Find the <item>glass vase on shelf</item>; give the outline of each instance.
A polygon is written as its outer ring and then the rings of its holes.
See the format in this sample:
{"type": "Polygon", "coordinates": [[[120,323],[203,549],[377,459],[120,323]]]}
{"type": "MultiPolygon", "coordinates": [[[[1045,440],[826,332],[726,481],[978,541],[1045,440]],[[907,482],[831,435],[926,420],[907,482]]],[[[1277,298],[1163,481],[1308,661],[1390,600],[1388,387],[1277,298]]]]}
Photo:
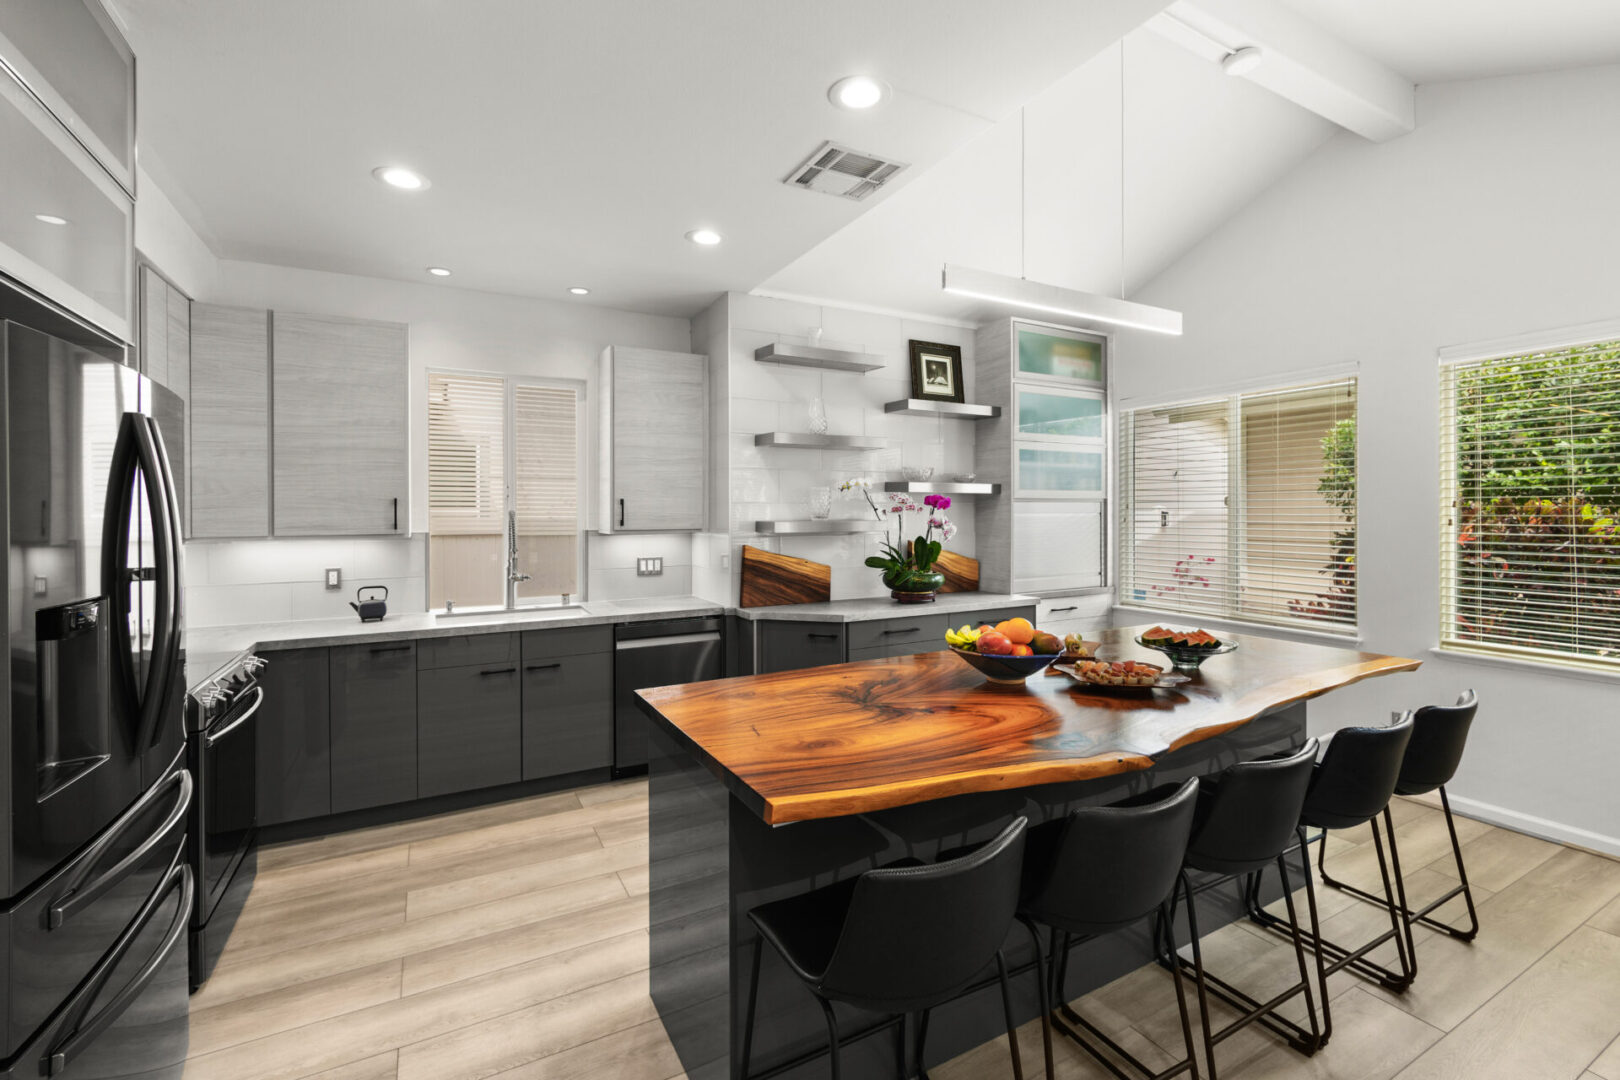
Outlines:
{"type": "Polygon", "coordinates": [[[829,427],[829,422],[824,401],[819,397],[814,397],[807,404],[807,421],[809,433],[818,435],[826,433],[829,427]]]}
{"type": "Polygon", "coordinates": [[[806,500],[809,512],[812,519],[820,520],[829,518],[831,512],[833,491],[827,485],[810,488],[806,500]]]}

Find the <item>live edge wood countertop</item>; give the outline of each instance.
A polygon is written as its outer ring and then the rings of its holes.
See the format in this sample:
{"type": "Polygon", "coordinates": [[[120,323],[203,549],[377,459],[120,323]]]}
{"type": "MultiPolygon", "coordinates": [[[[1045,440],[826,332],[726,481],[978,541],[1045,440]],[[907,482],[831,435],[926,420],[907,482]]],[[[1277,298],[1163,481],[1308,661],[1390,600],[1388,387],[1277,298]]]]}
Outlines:
{"type": "MultiPolygon", "coordinates": [[[[1149,768],[1157,757],[1188,744],[1219,735],[1264,714],[1370,677],[1417,669],[1421,661],[1254,635],[1222,635],[1240,642],[1237,652],[1212,658],[1189,683],[1139,696],[1087,691],[1065,676],[1037,674],[1021,688],[996,687],[948,651],[643,690],[643,709],[768,824],[775,825],[861,813],[963,794],[1086,779],[1149,768]]],[[[1101,657],[1167,663],[1162,654],[1139,647],[1132,640],[1145,626],[1103,631],[1101,657]]]]}

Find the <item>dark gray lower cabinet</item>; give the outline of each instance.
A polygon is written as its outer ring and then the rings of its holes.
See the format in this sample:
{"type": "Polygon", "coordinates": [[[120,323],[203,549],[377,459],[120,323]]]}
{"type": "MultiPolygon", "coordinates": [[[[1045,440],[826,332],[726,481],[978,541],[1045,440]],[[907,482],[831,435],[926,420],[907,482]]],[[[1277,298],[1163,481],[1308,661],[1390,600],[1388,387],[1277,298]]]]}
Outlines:
{"type": "Polygon", "coordinates": [[[522,677],[522,778],[532,779],[613,766],[613,656],[611,652],[531,658],[526,648],[522,677]]]}
{"type": "Polygon", "coordinates": [[[328,648],[310,648],[263,653],[266,664],[258,676],[266,696],[256,721],[257,776],[257,812],[260,825],[273,825],[331,814],[331,746],[328,648]]]}
{"type": "Polygon", "coordinates": [[[766,620],[757,623],[757,673],[761,674],[841,663],[845,661],[845,624],[766,620]]]}
{"type": "Polygon", "coordinates": [[[516,660],[484,666],[443,668],[421,671],[418,676],[417,713],[417,795],[422,798],[518,782],[521,778],[520,678],[516,660]]]}
{"type": "Polygon", "coordinates": [[[331,811],[336,813],[408,801],[417,797],[417,663],[415,642],[333,647],[330,658],[331,728],[331,811]]]}

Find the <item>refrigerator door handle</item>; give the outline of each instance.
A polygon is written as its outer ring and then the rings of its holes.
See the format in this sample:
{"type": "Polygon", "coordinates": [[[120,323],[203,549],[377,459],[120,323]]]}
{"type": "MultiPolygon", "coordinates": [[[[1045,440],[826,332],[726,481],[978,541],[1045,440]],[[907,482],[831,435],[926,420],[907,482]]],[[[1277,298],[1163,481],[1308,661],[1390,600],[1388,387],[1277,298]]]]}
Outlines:
{"type": "Polygon", "coordinates": [[[152,981],[185,937],[194,900],[195,883],[189,865],[177,857],[159,887],[137,917],[123,933],[95,972],[81,986],[64,1008],[69,1011],[86,1009],[98,997],[106,982],[177,883],[182,891],[174,919],[158,949],[137,974],[88,1020],[81,1015],[71,1026],[71,1033],[47,1051],[46,1062],[49,1076],[59,1076],[83,1050],[96,1039],[128,1009],[152,981]]]}
{"type": "Polygon", "coordinates": [[[117,711],[125,716],[139,715],[141,698],[134,658],[136,643],[132,640],[129,553],[133,494],[140,463],[136,414],[125,413],[122,418],[110,462],[101,541],[101,581],[116,644],[114,651],[114,694],[121,706],[117,711]]]}
{"type": "Polygon", "coordinates": [[[144,696],[141,701],[137,748],[142,751],[156,744],[161,734],[160,727],[170,690],[170,679],[177,662],[180,645],[178,580],[179,562],[175,525],[177,518],[172,491],[172,480],[155,421],[149,417],[135,416],[137,457],[147,482],[158,572],[156,587],[157,610],[154,622],[152,661],[144,696]]]}
{"type": "Polygon", "coordinates": [[[193,782],[190,772],[182,769],[172,774],[169,779],[155,787],[106,832],[98,845],[101,851],[93,850],[84,857],[82,870],[75,880],[47,908],[47,928],[54,930],[109,891],[145,860],[150,853],[168,839],[185,821],[193,796],[193,782]],[[101,853],[120,836],[128,822],[142,815],[165,790],[176,783],[181,787],[174,806],[161,825],[134,850],[103,874],[86,885],[82,879],[95,867],[101,853]]]}

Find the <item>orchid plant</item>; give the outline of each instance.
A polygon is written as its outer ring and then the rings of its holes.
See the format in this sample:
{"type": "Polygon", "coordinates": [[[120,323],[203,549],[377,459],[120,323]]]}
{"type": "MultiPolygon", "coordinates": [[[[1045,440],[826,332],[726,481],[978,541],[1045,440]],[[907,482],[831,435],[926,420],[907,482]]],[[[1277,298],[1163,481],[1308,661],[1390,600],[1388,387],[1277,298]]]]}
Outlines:
{"type": "Polygon", "coordinates": [[[853,478],[839,485],[840,492],[861,494],[886,533],[880,546],[883,554],[865,559],[866,566],[883,571],[883,581],[890,589],[903,589],[930,573],[942,550],[942,543],[955,536],[956,528],[946,513],[952,503],[948,496],[936,494],[925,495],[920,505],[907,493],[888,493],[886,506],[874,498],[869,479],[853,478]],[[905,522],[907,513],[927,514],[924,532],[914,538],[909,553],[904,546],[905,522]],[[892,540],[886,535],[891,516],[895,532],[892,540]]]}

